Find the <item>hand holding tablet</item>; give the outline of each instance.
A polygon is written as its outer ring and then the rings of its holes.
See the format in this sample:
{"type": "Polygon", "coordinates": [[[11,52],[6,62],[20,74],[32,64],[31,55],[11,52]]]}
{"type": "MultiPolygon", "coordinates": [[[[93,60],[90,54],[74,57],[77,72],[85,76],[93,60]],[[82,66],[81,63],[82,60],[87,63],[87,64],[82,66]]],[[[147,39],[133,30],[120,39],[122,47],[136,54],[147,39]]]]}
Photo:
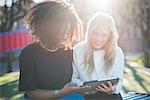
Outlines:
{"type": "Polygon", "coordinates": [[[119,78],[114,78],[116,79],[111,79],[99,81],[95,80],[96,81],[89,81],[84,83],[84,85],[90,86],[91,88],[85,93],[89,94],[93,93],[93,90],[94,92],[97,87],[103,85],[101,84],[106,84],[104,85],[108,86],[108,82],[109,82],[113,85],[118,83],[119,82],[119,78]]]}

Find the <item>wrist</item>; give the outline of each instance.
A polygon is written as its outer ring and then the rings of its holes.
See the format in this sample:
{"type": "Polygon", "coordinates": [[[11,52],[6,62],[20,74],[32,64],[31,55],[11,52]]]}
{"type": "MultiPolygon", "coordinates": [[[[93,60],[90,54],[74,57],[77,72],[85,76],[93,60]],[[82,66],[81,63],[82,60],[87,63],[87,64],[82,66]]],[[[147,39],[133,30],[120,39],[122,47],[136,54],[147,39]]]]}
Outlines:
{"type": "Polygon", "coordinates": [[[54,90],[54,94],[58,96],[59,97],[65,96],[64,95],[62,90],[54,90]]]}
{"type": "Polygon", "coordinates": [[[116,90],[116,89],[115,87],[112,91],[108,92],[108,94],[114,94],[116,90]]]}
{"type": "Polygon", "coordinates": [[[74,93],[68,89],[61,89],[60,92],[61,95],[63,96],[70,93],[74,93]]]}

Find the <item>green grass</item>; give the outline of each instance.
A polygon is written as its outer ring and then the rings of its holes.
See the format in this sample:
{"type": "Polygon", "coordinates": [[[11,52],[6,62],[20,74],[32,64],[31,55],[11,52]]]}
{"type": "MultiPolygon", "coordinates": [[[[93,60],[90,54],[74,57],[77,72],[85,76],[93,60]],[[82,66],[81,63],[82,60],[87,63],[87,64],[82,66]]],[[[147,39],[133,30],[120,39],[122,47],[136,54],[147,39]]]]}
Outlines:
{"type": "Polygon", "coordinates": [[[23,93],[19,92],[18,89],[18,84],[19,72],[11,72],[13,73],[9,73],[4,75],[0,77],[0,100],[4,100],[8,99],[13,100],[22,100],[23,98],[23,93]]]}
{"type": "Polygon", "coordinates": [[[142,66],[143,68],[144,66],[144,54],[141,54],[140,56],[133,58],[135,57],[128,58],[127,56],[126,61],[127,63],[131,63],[142,66]]]}
{"type": "Polygon", "coordinates": [[[150,69],[147,69],[149,70],[143,68],[139,68],[135,66],[131,67],[130,64],[126,64],[124,72],[124,79],[122,91],[122,94],[125,94],[129,92],[137,92],[146,93],[150,92],[150,84],[149,86],[150,82],[149,78],[150,76],[150,69]]]}
{"type": "MultiPolygon", "coordinates": [[[[141,67],[137,67],[138,64],[133,64],[130,62],[128,62],[125,66],[124,74],[124,78],[123,87],[121,93],[124,95],[129,92],[142,92],[146,93],[150,92],[150,79],[149,81],[150,73],[150,69],[148,70],[143,68],[141,64],[141,67]]],[[[23,98],[23,93],[19,92],[18,89],[18,82],[19,72],[11,72],[13,73],[9,73],[2,76],[0,76],[0,100],[4,100],[8,99],[13,100],[22,100],[23,98]]]]}

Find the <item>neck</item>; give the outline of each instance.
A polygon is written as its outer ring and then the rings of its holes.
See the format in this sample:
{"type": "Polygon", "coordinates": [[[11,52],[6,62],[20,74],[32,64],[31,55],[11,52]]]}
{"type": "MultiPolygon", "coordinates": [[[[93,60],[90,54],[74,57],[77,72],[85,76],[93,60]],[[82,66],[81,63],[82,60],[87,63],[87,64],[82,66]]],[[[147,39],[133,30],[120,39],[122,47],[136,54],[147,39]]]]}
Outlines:
{"type": "Polygon", "coordinates": [[[49,48],[44,45],[40,42],[40,46],[46,50],[50,52],[56,52],[58,49],[58,47],[49,48]]]}

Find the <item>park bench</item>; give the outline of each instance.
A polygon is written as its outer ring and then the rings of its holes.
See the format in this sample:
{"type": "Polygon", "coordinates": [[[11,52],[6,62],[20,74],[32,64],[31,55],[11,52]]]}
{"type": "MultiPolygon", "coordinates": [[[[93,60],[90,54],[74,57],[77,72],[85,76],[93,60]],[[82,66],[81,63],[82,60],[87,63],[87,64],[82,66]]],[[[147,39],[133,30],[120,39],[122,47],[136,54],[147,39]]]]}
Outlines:
{"type": "Polygon", "coordinates": [[[123,99],[124,100],[150,100],[150,93],[138,93],[134,92],[130,92],[124,96],[123,99]]]}

